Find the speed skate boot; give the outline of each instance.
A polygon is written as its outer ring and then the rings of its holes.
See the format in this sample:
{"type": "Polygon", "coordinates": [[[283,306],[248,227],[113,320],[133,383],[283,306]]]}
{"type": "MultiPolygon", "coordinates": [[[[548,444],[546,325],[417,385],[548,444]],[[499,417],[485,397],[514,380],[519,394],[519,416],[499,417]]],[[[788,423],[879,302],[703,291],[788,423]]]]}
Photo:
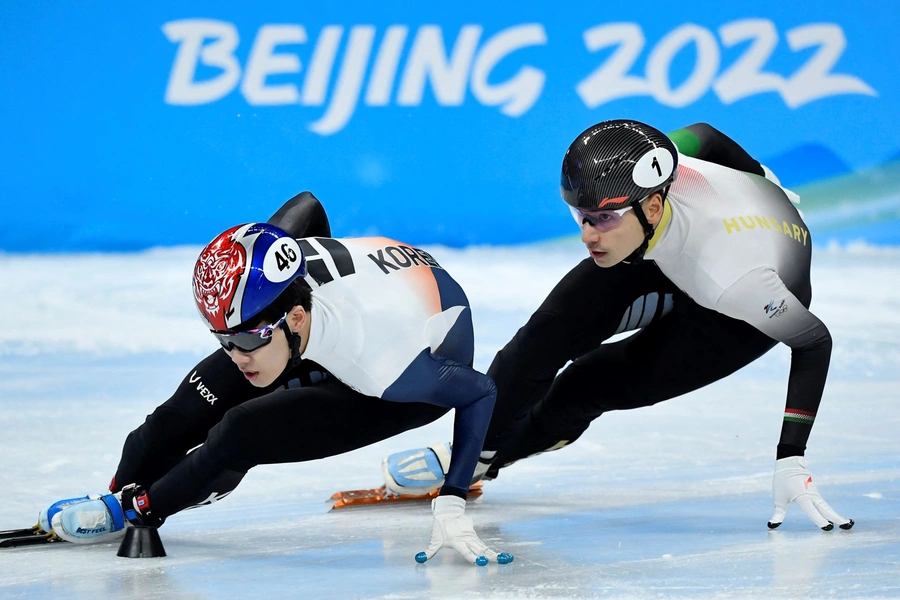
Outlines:
{"type": "Polygon", "coordinates": [[[93,496],[88,495],[81,497],[64,499],[56,502],[47,508],[43,509],[39,514],[38,520],[38,524],[40,528],[44,533],[48,533],[52,531],[52,520],[54,516],[67,506],[89,500],[99,498],[98,494],[93,496]]]}
{"type": "Polygon", "coordinates": [[[121,492],[96,496],[90,496],[75,502],[63,505],[50,519],[52,530],[58,537],[66,541],[83,544],[90,543],[108,542],[120,538],[123,534],[127,524],[146,526],[158,526],[163,522],[153,516],[148,497],[145,491],[139,486],[133,484],[123,488],[121,492]]]}
{"type": "MultiPolygon", "coordinates": [[[[442,443],[423,448],[397,452],[382,460],[382,471],[386,489],[396,495],[425,495],[440,488],[443,484],[450,465],[452,449],[451,443],[442,443]]],[[[483,478],[489,467],[494,453],[482,452],[473,474],[472,483],[479,481],[483,478]]]]}

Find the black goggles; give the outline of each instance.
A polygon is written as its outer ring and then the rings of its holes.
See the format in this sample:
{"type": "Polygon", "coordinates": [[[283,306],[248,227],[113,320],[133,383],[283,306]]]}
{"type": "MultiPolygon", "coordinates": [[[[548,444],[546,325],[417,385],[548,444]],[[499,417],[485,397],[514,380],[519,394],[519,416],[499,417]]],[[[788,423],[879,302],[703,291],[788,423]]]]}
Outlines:
{"type": "Polygon", "coordinates": [[[260,328],[239,332],[222,332],[211,330],[214,336],[226,351],[231,351],[235,349],[248,353],[253,351],[270,343],[275,331],[286,321],[287,313],[274,323],[260,328]]]}

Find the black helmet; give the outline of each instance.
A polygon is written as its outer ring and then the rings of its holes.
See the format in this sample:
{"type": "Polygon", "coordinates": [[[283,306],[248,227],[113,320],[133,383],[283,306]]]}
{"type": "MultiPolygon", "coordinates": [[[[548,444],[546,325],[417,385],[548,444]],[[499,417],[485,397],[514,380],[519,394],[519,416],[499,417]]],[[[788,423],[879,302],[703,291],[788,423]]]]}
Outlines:
{"type": "Polygon", "coordinates": [[[678,156],[676,147],[666,135],[651,126],[632,120],[609,120],[597,124],[582,132],[569,147],[563,160],[561,176],[561,194],[566,203],[574,207],[589,210],[605,209],[612,210],[623,208],[669,186],[676,177],[678,156]]]}

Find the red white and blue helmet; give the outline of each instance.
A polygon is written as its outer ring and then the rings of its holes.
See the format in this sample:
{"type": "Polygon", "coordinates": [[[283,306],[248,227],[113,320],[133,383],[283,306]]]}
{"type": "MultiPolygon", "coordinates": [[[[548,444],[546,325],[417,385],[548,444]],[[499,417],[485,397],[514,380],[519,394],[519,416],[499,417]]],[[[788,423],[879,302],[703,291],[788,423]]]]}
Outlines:
{"type": "Polygon", "coordinates": [[[193,272],[193,294],[201,316],[212,331],[228,331],[250,320],[274,301],[297,277],[304,277],[307,272],[306,261],[300,246],[292,236],[279,228],[265,223],[251,223],[233,227],[219,235],[203,249],[198,258],[193,272]]]}

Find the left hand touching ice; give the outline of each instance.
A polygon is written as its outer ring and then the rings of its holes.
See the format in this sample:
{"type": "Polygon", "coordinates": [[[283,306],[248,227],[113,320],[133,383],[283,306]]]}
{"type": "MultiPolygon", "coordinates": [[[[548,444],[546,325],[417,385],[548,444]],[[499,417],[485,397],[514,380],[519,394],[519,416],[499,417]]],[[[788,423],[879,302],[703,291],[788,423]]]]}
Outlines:
{"type": "Polygon", "coordinates": [[[472,521],[465,513],[465,500],[456,496],[439,496],[432,501],[432,510],[434,518],[431,541],[427,550],[416,554],[416,562],[423,563],[430,559],[442,548],[453,548],[468,562],[483,566],[492,560],[504,565],[513,561],[513,556],[507,552],[497,553],[486,546],[475,533],[472,521]]]}
{"type": "Polygon", "coordinates": [[[822,529],[826,531],[831,531],[836,523],[842,530],[848,530],[853,527],[854,521],[843,517],[838,514],[826,503],[813,482],[811,474],[806,467],[804,457],[800,456],[793,456],[777,460],[773,483],[775,511],[767,526],[772,529],[777,528],[784,520],[788,505],[792,502],[796,502],[813,522],[822,529]]]}

